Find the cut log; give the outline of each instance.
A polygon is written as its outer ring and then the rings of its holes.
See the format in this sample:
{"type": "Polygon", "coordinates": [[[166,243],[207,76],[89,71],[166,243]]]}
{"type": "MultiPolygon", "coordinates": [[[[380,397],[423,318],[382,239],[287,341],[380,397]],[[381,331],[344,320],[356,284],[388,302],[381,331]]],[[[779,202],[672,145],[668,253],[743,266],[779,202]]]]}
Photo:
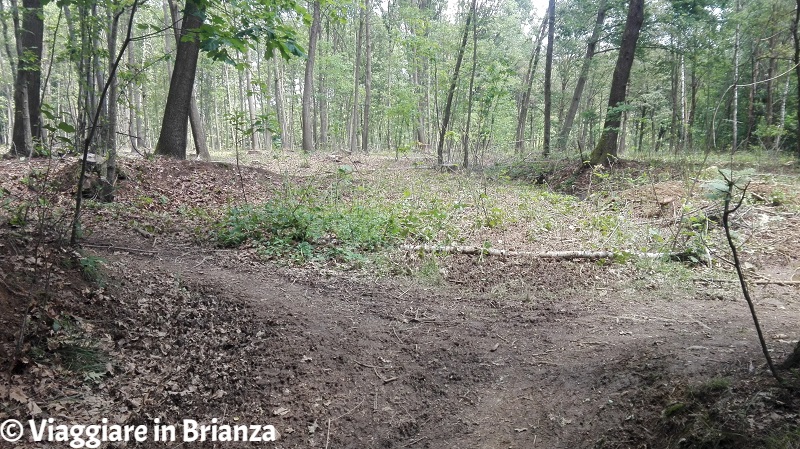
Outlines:
{"type": "Polygon", "coordinates": [[[681,260],[685,259],[686,255],[682,253],[661,253],[633,252],[623,251],[619,252],[605,251],[552,251],[540,252],[507,250],[470,246],[450,246],[428,245],[401,245],[400,249],[407,251],[416,251],[430,253],[448,253],[474,255],[507,256],[524,256],[548,259],[561,259],[565,260],[576,259],[587,259],[591,260],[604,259],[610,259],[620,257],[631,257],[655,259],[664,258],[668,258],[672,260],[681,260]]]}

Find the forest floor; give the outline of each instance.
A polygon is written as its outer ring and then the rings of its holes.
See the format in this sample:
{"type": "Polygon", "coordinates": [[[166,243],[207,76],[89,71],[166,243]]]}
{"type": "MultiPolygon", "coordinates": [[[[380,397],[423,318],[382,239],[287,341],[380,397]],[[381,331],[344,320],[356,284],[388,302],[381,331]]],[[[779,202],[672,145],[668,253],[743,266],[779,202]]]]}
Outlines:
{"type": "MultiPolygon", "coordinates": [[[[575,171],[576,165],[499,165],[479,174],[437,173],[425,159],[311,157],[249,157],[241,168],[229,163],[126,160],[114,203],[85,202],[80,250],[60,244],[68,233],[75,193],[75,160],[0,161],[0,421],[54,418],[55,423],[94,424],[100,421],[153,427],[154,418],[171,425],[191,418],[203,423],[273,425],[281,436],[273,443],[180,443],[147,441],[127,447],[424,448],[800,448],[800,395],[779,388],[769,374],[719,226],[720,205],[705,197],[703,185],[717,176],[717,169],[662,162],[620,164],[615,170],[575,171]],[[533,252],[614,250],[621,254],[612,259],[543,259],[531,255],[497,256],[402,250],[403,244],[443,244],[533,252]],[[639,258],[637,252],[682,252],[684,261],[639,258]]],[[[745,201],[733,223],[759,319],[775,362],[784,360],[800,336],[800,171],[795,164],[754,165],[745,201]]],[[[27,433],[15,447],[68,447],[68,443],[32,443],[27,433]]],[[[784,377],[797,383],[799,373],[783,372],[784,377]]]]}

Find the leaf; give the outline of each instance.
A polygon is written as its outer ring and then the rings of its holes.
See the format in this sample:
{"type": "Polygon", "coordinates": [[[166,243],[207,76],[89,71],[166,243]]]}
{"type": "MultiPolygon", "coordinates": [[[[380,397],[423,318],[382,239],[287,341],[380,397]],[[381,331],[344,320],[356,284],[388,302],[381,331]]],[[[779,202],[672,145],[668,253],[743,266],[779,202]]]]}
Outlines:
{"type": "Polygon", "coordinates": [[[28,402],[28,398],[24,393],[22,390],[17,387],[13,387],[9,393],[9,397],[14,400],[18,402],[23,404],[28,402]]]}
{"type": "Polygon", "coordinates": [[[73,133],[76,131],[75,127],[63,121],[59,123],[57,127],[58,129],[67,133],[73,133]]]}
{"type": "Polygon", "coordinates": [[[312,423],[314,424],[309,425],[308,428],[310,434],[314,434],[319,427],[316,420],[312,423]]]}

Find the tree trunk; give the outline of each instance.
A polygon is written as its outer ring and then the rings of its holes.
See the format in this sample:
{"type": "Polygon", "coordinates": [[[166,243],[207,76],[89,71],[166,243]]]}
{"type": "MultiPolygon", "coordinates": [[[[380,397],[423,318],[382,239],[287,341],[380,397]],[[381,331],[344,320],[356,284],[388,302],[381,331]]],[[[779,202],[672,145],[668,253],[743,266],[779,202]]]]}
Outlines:
{"type": "Polygon", "coordinates": [[[176,54],[175,63],[160,133],[155,154],[180,159],[186,159],[187,133],[187,126],[199,51],[199,41],[193,30],[201,26],[205,10],[200,7],[206,3],[200,3],[196,0],[187,0],[176,54]]]}
{"type": "Polygon", "coordinates": [[[629,8],[619,54],[613,75],[608,105],[604,127],[598,143],[591,154],[590,165],[607,164],[617,158],[617,139],[620,125],[621,111],[626,99],[627,85],[634,59],[635,50],[643,21],[644,0],[630,0],[629,8]]]}
{"type": "Polygon", "coordinates": [[[43,10],[40,0],[23,0],[22,23],[17,35],[18,55],[18,61],[15,85],[15,114],[12,144],[10,154],[14,156],[29,156],[33,154],[35,142],[41,136],[40,119],[41,57],[44,31],[43,10]]]}
{"type": "MultiPolygon", "coordinates": [[[[796,156],[800,158],[800,30],[798,30],[800,23],[800,0],[796,0],[795,16],[792,25],[792,32],[794,43],[794,52],[793,61],[795,65],[795,73],[797,80],[797,94],[798,106],[796,109],[797,120],[798,126],[796,126],[796,156]]],[[[795,355],[799,352],[796,348],[795,355]]],[[[800,348],[800,343],[797,347],[800,348]]]]}
{"type": "Polygon", "coordinates": [[[364,89],[365,87],[365,95],[363,111],[363,120],[361,150],[364,154],[368,154],[370,114],[370,106],[372,94],[371,92],[372,84],[372,48],[370,32],[370,27],[371,5],[370,0],[365,0],[364,23],[365,78],[364,89]]]}
{"type": "MultiPolygon", "coordinates": [[[[736,152],[738,145],[738,120],[739,98],[739,90],[738,86],[739,80],[740,38],[740,24],[737,22],[734,39],[734,44],[733,81],[734,85],[733,90],[732,134],[732,152],[736,152]]],[[[740,9],[740,0],[736,0],[735,12],[738,13],[740,9]]],[[[797,0],[799,5],[800,4],[800,0],[797,0]]]]}
{"type": "MultiPolygon", "coordinates": [[[[193,141],[195,146],[196,154],[200,159],[208,161],[210,158],[205,130],[203,125],[196,98],[196,94],[192,93],[189,109],[189,123],[191,127],[193,141]]],[[[170,25],[174,24],[176,45],[180,44],[181,26],[179,22],[178,12],[178,7],[174,0],[170,0],[169,10],[172,21],[170,25]]],[[[170,78],[172,73],[170,69],[170,78]]]]}
{"type": "Polygon", "coordinates": [[[314,67],[318,37],[320,33],[320,0],[315,0],[313,4],[313,13],[312,24],[309,33],[309,45],[305,68],[304,81],[304,85],[302,97],[301,123],[302,127],[302,150],[306,153],[310,153],[314,151],[312,112],[313,100],[313,93],[314,67]]]}
{"type": "Polygon", "coordinates": [[[463,168],[467,169],[469,165],[469,157],[470,129],[473,105],[474,89],[474,83],[477,65],[477,17],[475,17],[473,21],[473,44],[472,65],[468,92],[467,107],[467,117],[465,131],[462,138],[463,158],[463,168]]]}
{"type": "Polygon", "coordinates": [[[519,105],[515,138],[515,152],[521,155],[525,150],[525,127],[527,123],[532,87],[538,63],[543,38],[547,25],[547,17],[550,17],[548,12],[542,20],[529,62],[523,85],[525,90],[519,105]]]}
{"type": "MultiPolygon", "coordinates": [[[[118,84],[116,76],[109,80],[109,84],[108,96],[106,101],[107,107],[107,117],[105,142],[107,155],[105,174],[105,181],[102,188],[102,200],[108,202],[114,201],[114,186],[117,176],[116,162],[117,154],[116,141],[116,136],[118,117],[118,84]]],[[[113,70],[115,62],[118,31],[118,16],[114,10],[107,8],[107,15],[110,23],[107,46],[108,48],[108,64],[107,73],[111,74],[113,70]]]]}
{"type": "Polygon", "coordinates": [[[0,1],[0,16],[3,19],[0,19],[0,25],[2,25],[2,32],[4,43],[4,48],[8,61],[10,68],[10,73],[15,74],[16,70],[15,60],[14,56],[17,52],[12,51],[11,46],[12,41],[9,34],[8,29],[6,17],[7,17],[4,6],[4,1],[0,1]]]}
{"type": "Polygon", "coordinates": [[[544,119],[543,156],[547,157],[550,153],[551,130],[552,126],[551,122],[552,108],[552,65],[554,41],[555,7],[555,0],[549,0],[548,17],[548,41],[546,53],[544,91],[544,119]]]}
{"type": "Polygon", "coordinates": [[[473,20],[476,7],[476,0],[472,0],[470,11],[467,17],[462,36],[462,39],[457,56],[456,65],[454,69],[449,88],[441,125],[437,147],[437,165],[441,166],[444,162],[444,149],[445,137],[451,116],[453,99],[457,85],[459,73],[468,39],[471,21],[473,20]]]}
{"type": "Polygon", "coordinates": [[[283,72],[280,59],[277,55],[277,50],[274,50],[272,61],[274,81],[275,100],[276,108],[276,113],[280,129],[281,146],[281,150],[290,150],[291,148],[289,123],[288,118],[286,113],[283,77],[283,72]]]}
{"type": "Polygon", "coordinates": [[[588,77],[591,64],[600,35],[608,7],[606,0],[601,0],[598,10],[597,18],[590,38],[587,44],[587,49],[581,69],[570,104],[566,117],[559,133],[557,147],[565,150],[579,106],[582,94],[588,77]]]}
{"type": "Polygon", "coordinates": [[[351,108],[351,112],[348,129],[348,148],[350,153],[355,153],[358,149],[358,135],[359,113],[359,99],[360,69],[362,53],[362,48],[364,17],[364,9],[361,10],[358,26],[358,30],[356,36],[356,52],[353,71],[353,91],[351,108]]]}

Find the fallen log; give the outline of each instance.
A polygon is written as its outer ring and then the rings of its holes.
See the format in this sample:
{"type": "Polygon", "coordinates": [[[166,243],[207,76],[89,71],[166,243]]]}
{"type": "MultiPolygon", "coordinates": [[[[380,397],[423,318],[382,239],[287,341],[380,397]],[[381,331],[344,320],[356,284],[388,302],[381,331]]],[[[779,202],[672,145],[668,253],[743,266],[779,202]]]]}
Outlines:
{"type": "Polygon", "coordinates": [[[429,253],[444,253],[474,255],[505,256],[524,256],[548,259],[586,259],[593,260],[631,257],[655,259],[662,258],[668,258],[672,260],[684,260],[688,259],[688,254],[675,252],[665,253],[634,252],[624,251],[620,252],[604,251],[551,251],[539,252],[507,250],[470,246],[436,245],[401,245],[400,249],[407,251],[413,251],[429,253]]]}

